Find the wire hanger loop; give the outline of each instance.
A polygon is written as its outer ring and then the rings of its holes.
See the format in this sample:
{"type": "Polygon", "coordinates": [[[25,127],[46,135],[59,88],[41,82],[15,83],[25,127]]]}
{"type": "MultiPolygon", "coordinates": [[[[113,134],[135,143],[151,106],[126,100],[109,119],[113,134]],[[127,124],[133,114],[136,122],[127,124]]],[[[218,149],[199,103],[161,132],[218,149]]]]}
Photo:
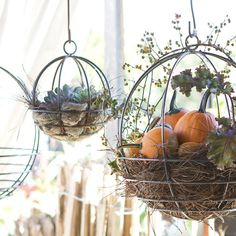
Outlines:
{"type": "Polygon", "coordinates": [[[193,24],[193,32],[191,29],[191,23],[189,20],[189,36],[192,37],[196,37],[197,35],[196,23],[194,11],[193,4],[193,0],[190,0],[191,11],[193,24]]]}
{"type": "Polygon", "coordinates": [[[67,15],[68,21],[67,19],[68,27],[68,40],[70,44],[71,42],[71,37],[70,22],[70,0],[67,0],[67,15]]]}

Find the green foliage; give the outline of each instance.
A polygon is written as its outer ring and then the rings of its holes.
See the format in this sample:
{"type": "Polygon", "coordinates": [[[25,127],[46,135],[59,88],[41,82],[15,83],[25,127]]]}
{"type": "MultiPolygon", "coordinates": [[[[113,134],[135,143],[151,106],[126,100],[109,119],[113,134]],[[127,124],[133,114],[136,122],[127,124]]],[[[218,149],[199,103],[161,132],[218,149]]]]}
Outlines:
{"type": "Polygon", "coordinates": [[[66,84],[61,88],[56,88],[47,92],[47,96],[44,97],[44,99],[45,103],[49,103],[53,104],[58,102],[59,98],[61,103],[66,102],[80,103],[85,102],[89,100],[89,97],[93,98],[98,96],[99,95],[96,91],[93,85],[89,87],[90,92],[90,97],[89,95],[88,89],[85,87],[79,87],[81,86],[76,87],[72,87],[66,84]]]}
{"type": "Polygon", "coordinates": [[[124,103],[120,104],[119,105],[117,100],[112,98],[111,97],[107,90],[105,90],[102,92],[97,92],[95,88],[92,84],[89,88],[79,86],[75,87],[72,87],[66,84],[61,88],[56,88],[47,92],[47,96],[44,97],[44,102],[42,102],[46,105],[49,105],[53,107],[57,107],[59,100],[61,104],[67,102],[75,103],[79,104],[80,103],[90,103],[91,108],[96,109],[102,109],[107,108],[111,109],[111,113],[113,117],[117,117],[120,113],[122,109],[124,103]]]}
{"type": "Polygon", "coordinates": [[[221,73],[217,74],[213,74],[206,66],[202,65],[198,66],[200,67],[195,68],[195,73],[193,74],[191,70],[192,69],[183,70],[185,71],[179,72],[181,73],[172,77],[171,83],[172,87],[175,91],[178,87],[180,92],[187,96],[187,97],[191,95],[191,92],[194,87],[196,91],[200,92],[204,89],[209,89],[211,93],[218,95],[221,93],[230,95],[234,91],[232,87],[230,82],[224,80],[229,77],[228,76],[229,70],[225,70],[221,73]]]}
{"type": "Polygon", "coordinates": [[[219,169],[223,169],[229,167],[235,167],[234,163],[236,160],[236,125],[232,123],[230,119],[223,117],[219,119],[218,120],[219,124],[219,128],[216,129],[218,130],[212,131],[210,132],[207,138],[206,143],[208,147],[208,152],[207,157],[211,160],[216,164],[219,169]]]}
{"type": "Polygon", "coordinates": [[[120,172],[120,170],[117,159],[114,160],[109,162],[108,164],[110,167],[112,172],[110,173],[113,174],[119,172],[120,172]]]}

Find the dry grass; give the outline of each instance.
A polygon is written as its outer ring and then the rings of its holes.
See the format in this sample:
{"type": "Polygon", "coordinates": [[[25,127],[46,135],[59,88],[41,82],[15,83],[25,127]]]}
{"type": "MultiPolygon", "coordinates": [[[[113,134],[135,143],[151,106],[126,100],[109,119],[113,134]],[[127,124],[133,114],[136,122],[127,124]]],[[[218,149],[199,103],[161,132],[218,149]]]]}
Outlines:
{"type": "Polygon", "coordinates": [[[215,165],[208,160],[206,156],[207,152],[206,148],[202,148],[197,151],[188,155],[189,156],[157,159],[135,158],[119,158],[120,173],[126,180],[125,190],[128,196],[135,196],[139,198],[151,208],[155,210],[159,210],[166,214],[179,218],[203,221],[210,218],[214,218],[224,216],[236,208],[236,169],[230,168],[223,170],[217,169],[215,165]]]}

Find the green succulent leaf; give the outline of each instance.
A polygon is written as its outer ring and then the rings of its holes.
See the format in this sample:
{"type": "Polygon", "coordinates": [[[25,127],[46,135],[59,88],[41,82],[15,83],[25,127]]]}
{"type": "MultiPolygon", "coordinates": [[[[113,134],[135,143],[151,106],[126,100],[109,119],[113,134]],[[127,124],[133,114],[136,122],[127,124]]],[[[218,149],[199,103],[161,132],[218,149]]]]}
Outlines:
{"type": "Polygon", "coordinates": [[[86,103],[90,102],[91,109],[105,109],[109,108],[111,111],[111,117],[116,118],[121,114],[124,103],[118,104],[118,100],[111,97],[109,92],[106,90],[102,91],[96,91],[95,87],[92,84],[89,88],[80,86],[75,87],[73,86],[69,86],[68,84],[64,84],[62,88],[63,89],[57,87],[53,90],[51,90],[47,92],[47,96],[44,97],[44,104],[49,105],[55,108],[58,106],[58,99],[60,99],[60,103],[66,102],[79,103],[86,103]]]}

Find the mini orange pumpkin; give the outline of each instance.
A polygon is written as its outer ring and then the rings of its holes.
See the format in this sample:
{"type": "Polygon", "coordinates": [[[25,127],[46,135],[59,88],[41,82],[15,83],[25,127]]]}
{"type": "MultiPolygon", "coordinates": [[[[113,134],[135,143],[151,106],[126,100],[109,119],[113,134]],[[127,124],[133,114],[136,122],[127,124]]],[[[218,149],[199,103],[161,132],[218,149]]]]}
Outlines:
{"type": "Polygon", "coordinates": [[[143,137],[139,138],[135,141],[133,147],[132,144],[128,147],[123,149],[125,150],[124,151],[125,157],[129,158],[136,157],[140,156],[141,144],[142,138],[143,137]]]}
{"type": "MultiPolygon", "coordinates": [[[[188,110],[184,108],[180,108],[176,107],[175,100],[176,102],[176,90],[175,90],[172,97],[170,104],[170,108],[168,112],[166,113],[165,114],[164,123],[169,124],[171,125],[173,129],[175,128],[176,124],[180,118],[188,112],[188,110]]],[[[158,122],[158,124],[162,124],[162,120],[164,119],[160,119],[158,122]]]]}
{"type": "Polygon", "coordinates": [[[178,151],[178,155],[181,157],[188,156],[192,156],[199,153],[200,151],[205,150],[206,150],[206,148],[205,144],[201,143],[191,142],[188,142],[181,144],[179,147],[178,151]]]}
{"type": "MultiPolygon", "coordinates": [[[[166,125],[164,127],[164,144],[162,144],[162,127],[161,125],[159,126],[154,128],[147,132],[142,139],[142,147],[140,151],[141,154],[148,158],[150,158],[163,157],[165,153],[164,152],[164,148],[167,154],[168,152],[168,141],[174,134],[173,130],[170,126],[166,125]]],[[[177,147],[177,143],[176,141],[176,145],[177,147]]]]}
{"type": "Polygon", "coordinates": [[[207,136],[210,131],[215,129],[216,128],[218,124],[216,120],[214,115],[208,112],[206,112],[206,108],[207,100],[210,94],[210,90],[207,90],[203,96],[200,106],[200,107],[198,111],[192,111],[187,113],[183,116],[180,118],[175,127],[174,131],[177,135],[179,143],[180,144],[187,142],[192,142],[203,143],[206,139],[207,136]]]}

